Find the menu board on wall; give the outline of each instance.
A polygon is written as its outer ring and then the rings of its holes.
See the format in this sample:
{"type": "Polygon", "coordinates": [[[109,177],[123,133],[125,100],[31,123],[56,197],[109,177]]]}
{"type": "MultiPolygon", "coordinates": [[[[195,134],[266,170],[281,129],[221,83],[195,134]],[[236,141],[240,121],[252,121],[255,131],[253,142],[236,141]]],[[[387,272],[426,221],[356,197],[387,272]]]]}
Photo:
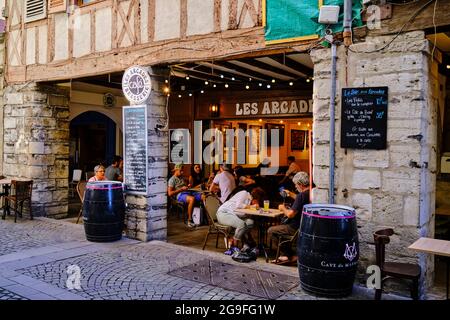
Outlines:
{"type": "Polygon", "coordinates": [[[136,106],[127,106],[123,107],[123,130],[124,152],[124,182],[127,193],[146,195],[148,194],[148,176],[147,158],[147,105],[138,105],[136,106]]]}
{"type": "Polygon", "coordinates": [[[342,88],[341,140],[341,148],[367,149],[386,149],[387,129],[388,87],[374,87],[370,88],[342,88]]]}

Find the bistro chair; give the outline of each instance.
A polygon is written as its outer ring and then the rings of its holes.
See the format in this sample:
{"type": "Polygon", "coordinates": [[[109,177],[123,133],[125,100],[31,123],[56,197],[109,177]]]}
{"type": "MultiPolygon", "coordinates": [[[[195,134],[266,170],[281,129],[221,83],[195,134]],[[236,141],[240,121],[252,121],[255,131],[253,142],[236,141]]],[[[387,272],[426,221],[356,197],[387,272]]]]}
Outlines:
{"type": "Polygon", "coordinates": [[[77,193],[81,202],[81,206],[76,223],[77,225],[79,221],[83,211],[83,208],[84,196],[87,183],[86,181],[81,181],[76,185],[77,193]]]}
{"type": "Polygon", "coordinates": [[[381,271],[381,285],[380,289],[376,289],[375,298],[377,300],[381,300],[382,289],[384,281],[390,278],[406,279],[412,281],[410,289],[412,299],[417,300],[418,298],[419,284],[419,280],[421,272],[420,266],[416,264],[393,262],[385,262],[385,245],[390,242],[390,238],[394,233],[392,228],[379,230],[373,233],[376,252],[376,263],[381,271]]]}
{"type": "Polygon", "coordinates": [[[216,241],[216,248],[218,248],[218,244],[219,234],[223,235],[224,239],[225,246],[228,250],[228,239],[230,236],[232,231],[232,227],[218,223],[217,218],[217,211],[220,206],[220,201],[217,196],[213,195],[207,195],[203,202],[206,214],[208,219],[209,227],[208,232],[205,238],[202,250],[204,250],[208,240],[210,234],[217,234],[216,241]]]}
{"type": "Polygon", "coordinates": [[[297,229],[297,230],[293,235],[281,234],[273,233],[271,238],[270,241],[270,249],[272,249],[272,241],[276,239],[277,245],[277,250],[275,258],[275,263],[279,263],[280,252],[280,248],[285,244],[290,245],[288,246],[292,247],[296,244],[297,236],[298,238],[299,229],[297,229]]]}
{"type": "Polygon", "coordinates": [[[187,217],[187,211],[186,205],[182,202],[178,201],[175,197],[168,197],[168,207],[169,205],[168,211],[176,213],[180,217],[183,219],[183,222],[186,221],[187,217]]]}
{"type": "Polygon", "coordinates": [[[88,181],[91,177],[95,176],[95,172],[93,171],[87,171],[85,174],[85,180],[88,181]]]}
{"type": "Polygon", "coordinates": [[[33,180],[25,181],[12,180],[11,183],[10,193],[5,197],[6,201],[6,206],[5,211],[7,211],[9,216],[12,203],[14,205],[13,209],[15,213],[14,218],[14,222],[18,221],[17,220],[17,214],[22,218],[23,208],[24,202],[27,202],[28,206],[28,210],[30,215],[30,219],[33,219],[31,203],[32,195],[32,188],[33,180]]]}
{"type": "Polygon", "coordinates": [[[70,191],[71,189],[72,199],[74,196],[74,190],[81,179],[82,175],[82,170],[80,169],[75,169],[73,170],[72,181],[70,181],[69,185],[70,191]]]}

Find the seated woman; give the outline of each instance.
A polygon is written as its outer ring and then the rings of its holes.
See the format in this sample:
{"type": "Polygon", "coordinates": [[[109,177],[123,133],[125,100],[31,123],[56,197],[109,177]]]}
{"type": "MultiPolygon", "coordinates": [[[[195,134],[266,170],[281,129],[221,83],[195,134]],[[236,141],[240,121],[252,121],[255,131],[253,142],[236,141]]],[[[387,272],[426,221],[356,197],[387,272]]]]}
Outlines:
{"type": "Polygon", "coordinates": [[[230,255],[240,251],[237,245],[238,241],[242,241],[243,245],[242,251],[245,251],[255,247],[256,243],[253,239],[250,233],[251,228],[254,226],[254,221],[248,218],[244,215],[241,215],[235,211],[236,209],[249,207],[251,205],[263,206],[263,202],[265,193],[261,188],[254,188],[250,193],[244,190],[240,191],[227,201],[220,206],[217,212],[217,219],[220,224],[227,225],[236,228],[233,238],[230,244],[230,249],[225,252],[225,254],[230,255]]]}
{"type": "Polygon", "coordinates": [[[188,187],[192,188],[196,187],[200,185],[204,182],[203,173],[201,166],[198,164],[194,164],[191,168],[191,174],[189,177],[188,187]]]}
{"type": "Polygon", "coordinates": [[[88,180],[88,182],[102,181],[106,181],[107,179],[105,175],[105,167],[102,165],[96,165],[94,169],[95,175],[88,180]]]}

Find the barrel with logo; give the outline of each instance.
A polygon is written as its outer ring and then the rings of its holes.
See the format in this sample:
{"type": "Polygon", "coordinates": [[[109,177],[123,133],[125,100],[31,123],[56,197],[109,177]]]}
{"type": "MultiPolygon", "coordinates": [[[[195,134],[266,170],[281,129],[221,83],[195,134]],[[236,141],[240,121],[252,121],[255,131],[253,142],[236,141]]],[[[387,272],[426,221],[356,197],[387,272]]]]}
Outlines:
{"type": "Polygon", "coordinates": [[[304,206],[297,243],[298,268],[301,286],[304,291],[320,296],[333,297],[344,297],[351,294],[357,268],[359,256],[359,246],[355,211],[352,207],[328,204],[310,204],[304,206]]]}
{"type": "Polygon", "coordinates": [[[99,242],[109,242],[121,239],[124,225],[125,206],[122,183],[115,181],[98,181],[94,182],[88,182],[86,186],[83,203],[83,220],[86,237],[88,241],[99,242]]]}

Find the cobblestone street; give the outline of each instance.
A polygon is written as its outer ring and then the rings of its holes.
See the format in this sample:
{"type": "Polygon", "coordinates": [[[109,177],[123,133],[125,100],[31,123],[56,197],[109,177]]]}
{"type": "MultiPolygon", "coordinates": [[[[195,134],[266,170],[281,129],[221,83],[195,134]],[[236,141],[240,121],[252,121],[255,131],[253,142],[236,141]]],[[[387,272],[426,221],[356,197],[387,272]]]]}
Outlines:
{"type": "MultiPolygon", "coordinates": [[[[169,300],[256,300],[262,298],[237,291],[227,290],[222,287],[197,281],[188,280],[168,274],[172,271],[206,259],[219,263],[225,263],[245,268],[255,269],[298,278],[297,269],[258,262],[243,264],[232,261],[229,256],[209,251],[204,251],[157,241],[145,243],[125,238],[114,243],[96,243],[85,241],[83,226],[45,218],[37,218],[33,220],[21,220],[16,224],[9,219],[0,221],[0,300],[38,299],[53,300],[127,300],[136,299],[169,300]],[[79,267],[81,272],[80,288],[68,289],[67,284],[71,266],[79,267]]],[[[279,300],[310,300],[319,298],[306,294],[296,286],[280,296],[279,300]]],[[[346,299],[373,299],[373,292],[361,287],[355,286],[353,294],[346,299]]],[[[383,295],[387,299],[398,299],[398,297],[383,295]]]]}

